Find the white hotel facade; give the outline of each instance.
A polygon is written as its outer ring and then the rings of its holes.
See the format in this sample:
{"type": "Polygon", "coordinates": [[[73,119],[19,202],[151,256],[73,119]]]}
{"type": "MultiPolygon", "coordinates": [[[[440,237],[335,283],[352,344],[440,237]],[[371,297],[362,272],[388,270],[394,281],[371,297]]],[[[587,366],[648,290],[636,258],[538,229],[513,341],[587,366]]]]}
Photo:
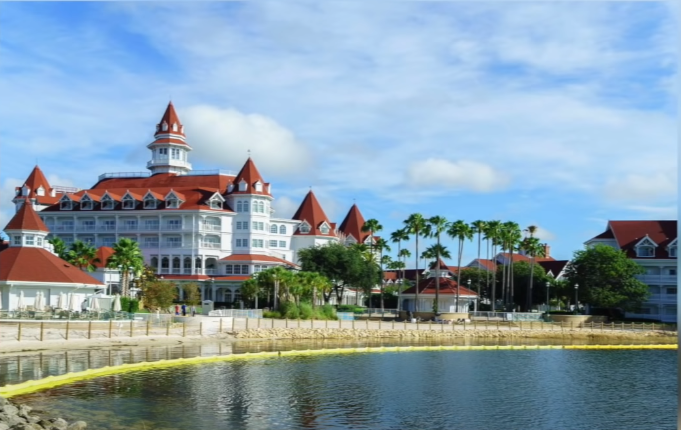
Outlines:
{"type": "Polygon", "coordinates": [[[79,189],[51,186],[38,166],[34,168],[23,186],[17,187],[14,199],[17,211],[28,198],[51,233],[49,237],[59,237],[69,244],[79,240],[100,248],[110,247],[121,238],[130,238],[139,244],[147,264],[153,267],[165,279],[177,281],[195,281],[201,285],[203,298],[221,302],[232,302],[239,299],[239,285],[253,274],[275,265],[296,269],[299,249],[336,241],[348,243],[369,241],[368,234],[360,232],[364,221],[356,205],[352,208],[339,228],[329,220],[312,191],[307,194],[292,219],[277,217],[272,206],[273,198],[271,184],[266,183],[250,157],[237,174],[220,171],[193,171],[189,159],[190,148],[175,108],[170,103],[156,129],[153,141],[147,146],[151,153],[151,159],[147,164],[148,173],[104,173],[90,189],[79,189]]]}

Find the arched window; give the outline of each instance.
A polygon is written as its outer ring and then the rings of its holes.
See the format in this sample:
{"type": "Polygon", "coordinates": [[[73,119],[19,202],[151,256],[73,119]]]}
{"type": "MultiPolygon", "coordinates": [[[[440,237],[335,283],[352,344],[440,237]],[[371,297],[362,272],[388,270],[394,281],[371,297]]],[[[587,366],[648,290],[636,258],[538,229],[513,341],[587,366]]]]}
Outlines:
{"type": "Polygon", "coordinates": [[[253,204],[252,212],[256,212],[257,214],[258,210],[258,202],[254,201],[253,200],[252,206],[253,204]]]}
{"type": "Polygon", "coordinates": [[[279,233],[282,234],[286,234],[287,232],[286,226],[285,225],[281,225],[279,228],[279,233]]]}
{"type": "Polygon", "coordinates": [[[278,228],[276,224],[272,224],[270,227],[270,233],[276,234],[278,232],[278,228]]]}
{"type": "Polygon", "coordinates": [[[243,204],[243,212],[248,212],[249,210],[249,206],[248,201],[244,201],[243,204]]]}
{"type": "Polygon", "coordinates": [[[172,128],[173,132],[177,132],[178,130],[178,128],[177,123],[173,123],[172,128]]]}
{"type": "Polygon", "coordinates": [[[169,261],[168,257],[163,257],[161,261],[161,268],[166,269],[170,268],[169,267],[169,261]]]}
{"type": "Polygon", "coordinates": [[[196,258],[195,261],[195,268],[200,269],[202,267],[202,263],[201,258],[196,258]]]}
{"type": "Polygon", "coordinates": [[[151,260],[151,267],[156,268],[157,270],[158,266],[158,258],[156,257],[152,257],[151,260]]]}
{"type": "Polygon", "coordinates": [[[167,131],[168,129],[168,124],[164,121],[162,124],[162,131],[167,131]]]}
{"type": "Polygon", "coordinates": [[[243,202],[239,201],[238,200],[236,208],[237,212],[242,212],[242,203],[243,202]]]}
{"type": "Polygon", "coordinates": [[[260,213],[264,213],[265,212],[264,207],[264,202],[260,201],[259,203],[258,201],[258,210],[260,213]]]}

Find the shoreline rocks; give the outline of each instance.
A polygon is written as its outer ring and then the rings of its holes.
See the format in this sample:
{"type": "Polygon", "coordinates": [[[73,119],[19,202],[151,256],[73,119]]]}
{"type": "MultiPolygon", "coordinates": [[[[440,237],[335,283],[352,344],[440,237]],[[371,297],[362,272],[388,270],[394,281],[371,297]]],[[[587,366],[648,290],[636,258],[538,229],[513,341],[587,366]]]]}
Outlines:
{"type": "Polygon", "coordinates": [[[87,428],[87,424],[83,421],[78,421],[70,423],[61,418],[44,418],[32,413],[32,408],[23,404],[16,404],[5,398],[0,397],[0,430],[82,430],[87,428]]]}
{"type": "Polygon", "coordinates": [[[300,328],[258,328],[234,332],[235,339],[367,339],[388,338],[405,340],[410,339],[476,338],[487,339],[529,338],[544,339],[555,339],[568,338],[572,339],[615,340],[645,340],[658,339],[667,341],[677,337],[677,332],[657,331],[644,331],[638,332],[624,331],[576,329],[554,330],[446,330],[382,330],[360,329],[322,329],[300,328]]]}

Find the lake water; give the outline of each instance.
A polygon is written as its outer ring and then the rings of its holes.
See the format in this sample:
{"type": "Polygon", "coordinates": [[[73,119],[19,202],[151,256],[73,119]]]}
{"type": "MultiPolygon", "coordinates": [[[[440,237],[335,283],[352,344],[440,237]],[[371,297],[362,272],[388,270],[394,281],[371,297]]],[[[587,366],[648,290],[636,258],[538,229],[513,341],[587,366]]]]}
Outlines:
{"type": "MultiPolygon", "coordinates": [[[[677,410],[677,352],[672,350],[500,350],[496,351],[457,351],[362,353],[346,355],[267,358],[236,362],[223,362],[135,372],[85,381],[16,398],[46,412],[87,421],[88,428],[103,429],[367,429],[438,429],[457,430],[486,429],[606,430],[675,429],[677,410]]],[[[13,357],[3,357],[0,368],[10,369],[13,357]]],[[[76,361],[85,359],[83,351],[76,361]]]]}

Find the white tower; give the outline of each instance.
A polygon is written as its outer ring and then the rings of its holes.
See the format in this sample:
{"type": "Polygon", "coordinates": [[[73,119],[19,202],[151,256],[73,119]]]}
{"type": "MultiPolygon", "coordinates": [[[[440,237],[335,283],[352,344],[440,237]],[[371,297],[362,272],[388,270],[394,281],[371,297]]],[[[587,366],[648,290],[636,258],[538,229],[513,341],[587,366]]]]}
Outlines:
{"type": "Polygon", "coordinates": [[[191,169],[191,165],[188,161],[188,154],[192,149],[186,142],[183,125],[181,124],[173,106],[172,102],[170,102],[160,122],[156,126],[156,130],[154,136],[155,140],[147,146],[152,151],[152,159],[147,163],[147,167],[153,174],[164,173],[187,174],[191,169]]]}

